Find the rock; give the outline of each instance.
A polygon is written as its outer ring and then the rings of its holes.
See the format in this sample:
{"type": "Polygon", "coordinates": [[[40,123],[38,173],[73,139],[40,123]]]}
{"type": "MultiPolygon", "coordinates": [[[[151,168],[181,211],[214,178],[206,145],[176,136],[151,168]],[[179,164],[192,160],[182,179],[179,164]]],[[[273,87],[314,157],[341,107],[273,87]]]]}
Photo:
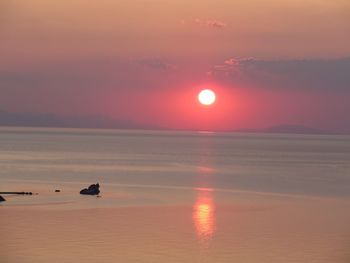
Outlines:
{"type": "Polygon", "coordinates": [[[11,194],[24,195],[31,195],[34,193],[30,192],[0,192],[0,194],[10,194],[13,195],[11,194]]]}
{"type": "Polygon", "coordinates": [[[56,188],[55,192],[61,192],[61,190],[57,189],[56,188]]]}
{"type": "Polygon", "coordinates": [[[98,184],[93,184],[91,185],[87,188],[82,189],[80,192],[80,194],[87,195],[98,195],[100,192],[99,187],[101,186],[97,183],[98,184]]]}
{"type": "Polygon", "coordinates": [[[6,201],[1,195],[0,197],[0,202],[6,201]]]}

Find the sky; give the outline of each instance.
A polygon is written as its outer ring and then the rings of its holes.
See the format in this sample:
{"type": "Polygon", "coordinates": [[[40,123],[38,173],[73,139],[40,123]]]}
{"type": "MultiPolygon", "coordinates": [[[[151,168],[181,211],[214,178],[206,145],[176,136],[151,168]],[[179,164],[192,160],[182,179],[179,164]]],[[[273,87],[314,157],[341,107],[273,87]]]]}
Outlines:
{"type": "Polygon", "coordinates": [[[80,0],[0,0],[0,111],[14,113],[37,114],[52,114],[69,117],[84,116],[95,116],[167,129],[218,130],[259,129],[282,124],[298,124],[341,133],[350,133],[350,2],[346,0],[212,0],[102,0],[91,2],[80,0]],[[217,100],[213,106],[205,107],[197,102],[197,93],[206,87],[216,91],[217,100]]]}

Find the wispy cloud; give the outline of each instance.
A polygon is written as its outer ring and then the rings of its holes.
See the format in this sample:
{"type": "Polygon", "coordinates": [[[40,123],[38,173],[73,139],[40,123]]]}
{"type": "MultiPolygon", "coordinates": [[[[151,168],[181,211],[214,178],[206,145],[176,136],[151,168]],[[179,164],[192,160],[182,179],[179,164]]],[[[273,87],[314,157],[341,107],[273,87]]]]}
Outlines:
{"type": "Polygon", "coordinates": [[[229,58],[219,64],[212,67],[208,74],[214,78],[234,82],[238,82],[250,84],[254,84],[254,86],[273,87],[283,88],[284,87],[312,88],[335,89],[350,89],[350,58],[332,59],[279,60],[264,60],[252,58],[229,58]]]}
{"type": "Polygon", "coordinates": [[[202,20],[197,18],[196,20],[195,18],[195,23],[199,24],[199,25],[208,27],[217,29],[221,29],[227,26],[227,24],[221,21],[214,19],[206,20],[202,20]]]}
{"type": "Polygon", "coordinates": [[[136,63],[142,66],[160,70],[174,70],[177,68],[176,65],[173,64],[166,61],[162,59],[156,58],[151,58],[149,59],[140,59],[136,60],[136,63]]]}

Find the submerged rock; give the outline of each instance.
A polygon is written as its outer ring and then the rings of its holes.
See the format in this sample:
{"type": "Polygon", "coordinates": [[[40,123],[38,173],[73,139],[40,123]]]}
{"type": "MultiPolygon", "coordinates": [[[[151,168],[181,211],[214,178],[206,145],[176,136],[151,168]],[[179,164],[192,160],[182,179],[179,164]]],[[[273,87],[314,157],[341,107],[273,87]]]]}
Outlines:
{"type": "Polygon", "coordinates": [[[1,195],[0,197],[0,202],[6,201],[1,195]]]}
{"type": "Polygon", "coordinates": [[[101,186],[97,183],[98,184],[93,184],[91,185],[87,188],[82,189],[80,192],[80,194],[87,195],[98,195],[100,192],[99,187],[101,186]]]}

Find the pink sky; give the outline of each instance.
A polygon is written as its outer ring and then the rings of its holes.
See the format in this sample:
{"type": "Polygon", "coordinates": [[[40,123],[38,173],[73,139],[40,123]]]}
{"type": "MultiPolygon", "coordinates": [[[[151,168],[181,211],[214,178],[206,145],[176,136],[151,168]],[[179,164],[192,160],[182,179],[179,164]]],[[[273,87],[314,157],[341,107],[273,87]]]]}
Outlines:
{"type": "Polygon", "coordinates": [[[350,33],[350,2],[343,0],[328,1],[314,0],[261,1],[257,0],[237,1],[226,0],[214,1],[151,0],[147,1],[105,0],[88,3],[84,1],[44,1],[40,0],[14,1],[4,1],[0,2],[0,111],[32,113],[49,113],[72,116],[85,115],[99,115],[167,128],[184,129],[232,130],[244,128],[261,128],[285,123],[298,124],[339,132],[350,132],[350,33]],[[196,94],[203,88],[211,88],[217,93],[218,101],[211,107],[204,107],[197,103],[196,94]]]}

